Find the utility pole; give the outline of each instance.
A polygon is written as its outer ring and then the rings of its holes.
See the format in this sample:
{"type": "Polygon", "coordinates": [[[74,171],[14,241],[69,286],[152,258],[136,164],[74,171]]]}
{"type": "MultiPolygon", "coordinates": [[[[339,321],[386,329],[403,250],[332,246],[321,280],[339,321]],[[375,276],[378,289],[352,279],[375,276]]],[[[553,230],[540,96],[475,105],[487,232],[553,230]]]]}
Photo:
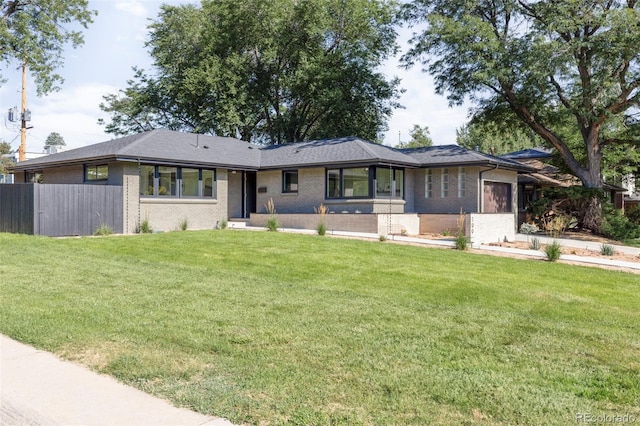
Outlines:
{"type": "Polygon", "coordinates": [[[22,62],[22,92],[21,115],[21,141],[19,149],[19,162],[26,161],[26,142],[27,120],[27,116],[26,103],[27,105],[26,90],[27,83],[26,76],[26,62],[24,59],[22,62]]]}

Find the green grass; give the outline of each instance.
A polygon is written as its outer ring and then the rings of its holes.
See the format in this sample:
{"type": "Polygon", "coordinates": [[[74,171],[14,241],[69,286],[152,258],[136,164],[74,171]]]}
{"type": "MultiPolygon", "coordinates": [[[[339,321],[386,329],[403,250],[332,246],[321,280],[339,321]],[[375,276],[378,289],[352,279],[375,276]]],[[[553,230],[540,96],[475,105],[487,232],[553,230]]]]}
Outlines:
{"type": "Polygon", "coordinates": [[[455,251],[271,232],[208,231],[149,234],[124,237],[58,239],[0,234],[0,331],[14,338],[54,352],[185,407],[249,424],[573,424],[577,412],[595,415],[632,413],[640,418],[640,280],[638,275],[539,261],[525,261],[455,251]]]}

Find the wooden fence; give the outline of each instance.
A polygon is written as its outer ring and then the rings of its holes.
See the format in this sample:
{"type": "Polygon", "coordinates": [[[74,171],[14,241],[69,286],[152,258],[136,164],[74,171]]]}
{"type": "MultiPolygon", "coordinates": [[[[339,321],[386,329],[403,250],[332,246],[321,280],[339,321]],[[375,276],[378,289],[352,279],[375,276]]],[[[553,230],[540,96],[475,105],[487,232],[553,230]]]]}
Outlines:
{"type": "Polygon", "coordinates": [[[20,184],[0,184],[0,232],[53,236],[91,235],[102,225],[106,225],[115,233],[123,233],[123,188],[119,186],[97,185],[20,184]]]}

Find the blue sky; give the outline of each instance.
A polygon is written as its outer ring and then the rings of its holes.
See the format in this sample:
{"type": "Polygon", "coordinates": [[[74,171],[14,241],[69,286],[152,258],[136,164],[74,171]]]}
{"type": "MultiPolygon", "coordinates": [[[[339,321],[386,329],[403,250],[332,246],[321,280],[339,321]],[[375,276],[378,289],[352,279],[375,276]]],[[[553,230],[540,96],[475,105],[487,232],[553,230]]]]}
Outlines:
{"type": "MultiPolygon", "coordinates": [[[[126,81],[133,76],[132,67],[136,66],[151,70],[151,61],[144,47],[149,19],[156,19],[161,3],[186,4],[194,1],[166,0],[103,0],[89,2],[89,8],[99,11],[93,22],[84,32],[85,44],[77,49],[68,48],[65,52],[64,68],[58,71],[65,80],[60,90],[39,99],[32,84],[27,85],[27,107],[33,112],[27,139],[27,152],[41,152],[46,138],[52,131],[62,135],[69,149],[112,139],[97,123],[98,118],[110,118],[98,108],[103,96],[126,87],[126,81]]],[[[381,70],[389,76],[399,76],[402,80],[401,86],[406,90],[399,101],[406,107],[394,111],[384,141],[388,145],[396,145],[400,136],[402,141],[409,140],[409,130],[416,124],[429,127],[433,139],[436,144],[455,144],[455,130],[467,121],[467,109],[462,107],[450,108],[445,98],[435,94],[431,78],[417,67],[407,71],[399,68],[397,58],[393,58],[381,70]]],[[[2,116],[0,131],[0,139],[11,143],[13,148],[17,149],[20,141],[18,125],[7,121],[7,109],[20,105],[21,78],[17,63],[13,66],[2,66],[2,75],[7,80],[0,88],[0,109],[2,116]]],[[[402,30],[397,42],[406,47],[406,41],[411,34],[409,30],[402,30]]]]}

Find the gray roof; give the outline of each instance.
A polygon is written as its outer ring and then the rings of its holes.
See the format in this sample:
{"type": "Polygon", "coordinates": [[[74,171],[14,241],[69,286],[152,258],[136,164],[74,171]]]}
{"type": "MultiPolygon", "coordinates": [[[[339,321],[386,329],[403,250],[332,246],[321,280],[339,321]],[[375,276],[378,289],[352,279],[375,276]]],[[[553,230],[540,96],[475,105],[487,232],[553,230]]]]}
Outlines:
{"type": "Polygon", "coordinates": [[[261,168],[278,168],[311,166],[320,164],[325,165],[335,165],[364,163],[369,164],[389,164],[413,167],[418,167],[419,163],[414,159],[392,148],[353,137],[320,140],[265,147],[261,148],[262,154],[261,168]]]}
{"type": "Polygon", "coordinates": [[[429,147],[402,149],[401,151],[415,159],[424,167],[446,167],[472,165],[480,165],[495,166],[512,170],[525,171],[530,170],[530,168],[518,162],[494,156],[477,151],[468,149],[457,145],[442,145],[429,147]]]}
{"type": "Polygon", "coordinates": [[[172,131],[164,129],[154,130],[62,152],[22,162],[16,164],[15,170],[29,170],[49,166],[66,165],[76,163],[96,162],[109,160],[132,161],[172,164],[188,164],[200,166],[223,167],[246,169],[257,169],[260,164],[260,147],[233,138],[202,135],[172,131]]]}
{"type": "Polygon", "coordinates": [[[458,165],[477,165],[498,166],[514,170],[529,170],[529,168],[517,162],[492,156],[454,145],[409,149],[397,149],[352,137],[312,141],[263,147],[232,138],[179,132],[161,129],[145,132],[17,163],[14,170],[36,170],[47,167],[108,161],[137,161],[156,164],[189,165],[197,167],[218,167],[247,170],[292,168],[296,167],[333,166],[365,164],[372,165],[379,164],[406,167],[444,167],[458,165]]]}
{"type": "Polygon", "coordinates": [[[529,148],[501,155],[499,156],[502,158],[514,160],[535,159],[548,158],[553,157],[552,150],[545,148],[529,148]]]}

